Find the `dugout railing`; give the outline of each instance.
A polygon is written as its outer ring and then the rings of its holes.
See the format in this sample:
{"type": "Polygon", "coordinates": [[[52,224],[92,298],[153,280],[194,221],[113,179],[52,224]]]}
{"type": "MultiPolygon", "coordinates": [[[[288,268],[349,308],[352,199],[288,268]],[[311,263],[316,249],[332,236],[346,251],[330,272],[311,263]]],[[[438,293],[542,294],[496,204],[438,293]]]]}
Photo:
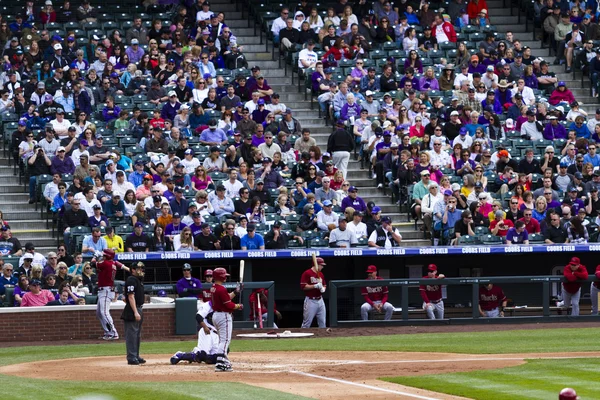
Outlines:
{"type": "MultiPolygon", "coordinates": [[[[394,324],[404,325],[423,324],[462,324],[485,323],[508,323],[552,321],[569,319],[599,321],[600,315],[582,315],[575,317],[568,315],[569,309],[551,304],[552,293],[552,284],[559,285],[567,280],[562,276],[551,276],[472,277],[435,279],[385,279],[376,281],[363,279],[359,280],[333,280],[328,283],[329,301],[329,319],[331,327],[394,324]],[[420,285],[430,285],[433,284],[447,286],[470,286],[471,317],[446,318],[442,320],[430,320],[425,316],[420,307],[410,307],[410,294],[416,295],[420,285]],[[366,321],[354,319],[340,320],[340,303],[347,298],[339,292],[344,289],[358,289],[368,287],[388,286],[390,293],[400,291],[400,308],[394,303],[396,317],[386,321],[381,319],[370,319],[366,321]],[[516,316],[506,316],[502,318],[493,318],[481,317],[479,313],[479,290],[481,286],[488,283],[497,284],[521,284],[541,286],[542,296],[535,306],[523,307],[510,307],[510,314],[516,316]],[[519,316],[519,310],[527,311],[528,308],[541,311],[541,315],[535,315],[519,316]],[[560,311],[560,315],[553,315],[552,311],[560,311]],[[411,317],[419,314],[419,319],[411,317]]],[[[577,281],[582,283],[582,294],[587,291],[590,284],[598,279],[592,274],[586,281],[577,281]]],[[[356,315],[360,310],[360,304],[354,304],[355,312],[350,314],[356,315]]],[[[361,293],[355,293],[351,298],[356,298],[361,293]]],[[[452,309],[446,308],[446,315],[452,309]]],[[[463,310],[469,310],[467,305],[463,310]]],[[[510,295],[504,291],[509,299],[510,295]]]]}

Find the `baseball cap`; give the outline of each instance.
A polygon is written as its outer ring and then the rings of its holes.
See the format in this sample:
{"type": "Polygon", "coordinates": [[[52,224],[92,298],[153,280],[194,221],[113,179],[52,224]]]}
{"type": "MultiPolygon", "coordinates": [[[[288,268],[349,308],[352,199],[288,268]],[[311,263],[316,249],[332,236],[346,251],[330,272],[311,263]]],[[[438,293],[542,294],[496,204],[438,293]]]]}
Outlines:
{"type": "Polygon", "coordinates": [[[140,222],[136,222],[134,226],[134,227],[138,228],[136,227],[143,227],[143,224],[140,222]]]}
{"type": "Polygon", "coordinates": [[[446,196],[451,196],[453,192],[451,191],[453,190],[447,189],[446,189],[443,194],[446,196]]]}
{"type": "Polygon", "coordinates": [[[428,271],[435,272],[433,271],[437,271],[438,268],[437,267],[435,264],[429,264],[428,267],[428,271]]]}
{"type": "Polygon", "coordinates": [[[33,279],[32,281],[31,279],[30,286],[39,286],[41,285],[41,281],[37,279],[33,279]]]}
{"type": "Polygon", "coordinates": [[[373,265],[369,265],[367,268],[366,272],[369,273],[377,272],[377,267],[373,265]]]}
{"type": "Polygon", "coordinates": [[[466,127],[461,127],[459,131],[459,134],[461,135],[465,135],[469,132],[468,131],[466,127]]]}
{"type": "Polygon", "coordinates": [[[430,175],[430,171],[426,169],[422,171],[421,172],[420,174],[421,176],[430,175]]]}
{"type": "Polygon", "coordinates": [[[58,43],[53,46],[54,50],[62,50],[62,45],[59,43],[58,43]]]}
{"type": "Polygon", "coordinates": [[[327,200],[323,201],[323,206],[332,206],[333,204],[330,200],[327,200]]]}
{"type": "Polygon", "coordinates": [[[190,264],[188,263],[186,263],[184,264],[182,269],[185,271],[186,270],[191,270],[192,268],[190,264]]]}
{"type": "Polygon", "coordinates": [[[181,218],[181,216],[179,212],[176,212],[173,214],[173,218],[181,218]]]}
{"type": "Polygon", "coordinates": [[[349,186],[351,187],[347,190],[350,192],[356,192],[359,190],[354,186],[349,186]]]}
{"type": "Polygon", "coordinates": [[[381,218],[381,222],[390,223],[392,222],[391,217],[387,216],[381,218]]]}
{"type": "Polygon", "coordinates": [[[372,214],[376,214],[380,212],[381,212],[381,208],[377,206],[374,206],[371,211],[372,214]]]}

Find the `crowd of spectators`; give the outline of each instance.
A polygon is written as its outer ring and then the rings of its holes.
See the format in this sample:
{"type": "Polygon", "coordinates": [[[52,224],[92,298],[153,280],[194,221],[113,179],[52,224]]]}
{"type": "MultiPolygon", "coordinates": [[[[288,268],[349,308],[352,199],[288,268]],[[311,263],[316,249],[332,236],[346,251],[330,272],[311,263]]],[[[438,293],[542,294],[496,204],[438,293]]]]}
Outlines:
{"type": "Polygon", "coordinates": [[[87,1],[72,12],[68,0],[64,4],[27,7],[7,20],[1,18],[0,43],[3,47],[0,112],[17,117],[9,139],[12,156],[29,183],[29,204],[40,202],[52,215],[62,240],[58,250],[68,259],[35,252],[34,243],[22,245],[7,223],[2,226],[1,254],[20,258],[11,272],[16,276],[28,275],[30,286],[39,286],[35,304],[44,299],[49,289],[56,301],[69,301],[79,286],[94,294],[93,279],[82,259],[108,248],[118,252],[272,249],[309,245],[311,239],[333,247],[369,246],[388,247],[400,245],[401,235],[373,202],[365,202],[347,179],[348,156],[354,145],[353,137],[344,134],[321,149],[311,134],[280,99],[257,64],[249,69],[241,44],[225,20],[225,14],[212,11],[209,3],[201,0],[194,5],[173,7],[169,22],[162,19],[146,20],[136,14],[130,23],[112,31],[95,31],[83,39],[74,24],[99,23],[97,9],[87,1]],[[71,283],[73,290],[64,297],[59,287],[63,281],[71,283]],[[32,276],[39,265],[44,269],[40,276],[32,276]],[[63,35],[50,28],[66,27],[63,35]]]}
{"type": "MultiPolygon", "coordinates": [[[[432,11],[426,1],[417,6],[408,2],[393,7],[383,0],[371,8],[341,1],[327,10],[326,18],[316,17],[310,6],[307,21],[312,35],[288,35],[302,16],[297,11],[290,26],[286,8],[272,24],[272,32],[284,51],[298,51],[298,67],[310,81],[312,93],[318,98],[321,112],[354,137],[362,161],[368,166],[378,188],[382,190],[389,186],[399,205],[408,206],[414,218],[423,220],[423,230],[438,244],[458,243],[460,236],[494,235],[508,244],[529,243],[528,233],[539,234],[546,243],[584,243],[598,226],[598,185],[600,181],[600,157],[595,153],[600,139],[600,108],[593,117],[583,110],[565,81],[561,81],[550,69],[552,63],[538,55],[510,32],[497,32],[492,25],[494,17],[484,1],[451,1],[447,9],[432,11]],[[560,221],[556,230],[552,228],[557,217],[560,221]]],[[[576,4],[565,11],[565,3],[557,4],[546,0],[535,4],[546,20],[539,22],[545,26],[556,20],[553,27],[558,51],[554,64],[565,64],[566,72],[572,72],[572,66],[589,68],[595,89],[600,68],[600,52],[594,49],[597,28],[595,11],[576,4]]]]}

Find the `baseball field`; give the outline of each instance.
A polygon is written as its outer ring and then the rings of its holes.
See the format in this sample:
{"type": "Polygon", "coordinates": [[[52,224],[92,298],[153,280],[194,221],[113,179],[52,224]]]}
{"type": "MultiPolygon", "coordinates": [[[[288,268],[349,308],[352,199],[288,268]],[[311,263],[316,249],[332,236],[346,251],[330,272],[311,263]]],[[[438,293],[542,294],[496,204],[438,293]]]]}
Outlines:
{"type": "Polygon", "coordinates": [[[400,334],[390,334],[394,329],[382,330],[383,335],[375,335],[377,328],[366,330],[367,335],[359,335],[350,329],[336,329],[329,333],[320,330],[313,338],[297,339],[233,340],[230,357],[235,371],[228,373],[215,373],[212,366],[201,364],[169,364],[169,357],[178,350],[189,351],[196,345],[191,341],[142,342],[141,355],[149,362],[142,366],[126,366],[123,342],[33,345],[0,348],[0,385],[3,399],[75,399],[98,394],[104,399],[145,399],[149,400],[192,399],[356,399],[360,398],[379,399],[483,399],[487,400],[556,399],[561,388],[574,387],[582,400],[600,399],[600,343],[598,339],[598,323],[560,325],[543,324],[514,329],[503,327],[472,327],[470,332],[442,332],[453,327],[421,328],[403,328],[400,334]]]}

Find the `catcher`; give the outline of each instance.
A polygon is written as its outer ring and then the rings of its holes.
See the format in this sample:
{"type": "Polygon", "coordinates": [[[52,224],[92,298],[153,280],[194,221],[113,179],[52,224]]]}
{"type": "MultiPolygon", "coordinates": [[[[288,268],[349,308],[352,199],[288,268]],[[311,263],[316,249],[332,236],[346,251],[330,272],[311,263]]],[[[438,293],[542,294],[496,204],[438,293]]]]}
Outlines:
{"type": "Polygon", "coordinates": [[[196,347],[191,352],[187,353],[179,351],[174,354],[170,359],[171,364],[175,365],[181,361],[188,361],[189,363],[198,362],[196,363],[216,364],[219,339],[216,329],[212,324],[213,311],[211,301],[200,302],[196,318],[198,330],[198,342],[196,347]]]}

